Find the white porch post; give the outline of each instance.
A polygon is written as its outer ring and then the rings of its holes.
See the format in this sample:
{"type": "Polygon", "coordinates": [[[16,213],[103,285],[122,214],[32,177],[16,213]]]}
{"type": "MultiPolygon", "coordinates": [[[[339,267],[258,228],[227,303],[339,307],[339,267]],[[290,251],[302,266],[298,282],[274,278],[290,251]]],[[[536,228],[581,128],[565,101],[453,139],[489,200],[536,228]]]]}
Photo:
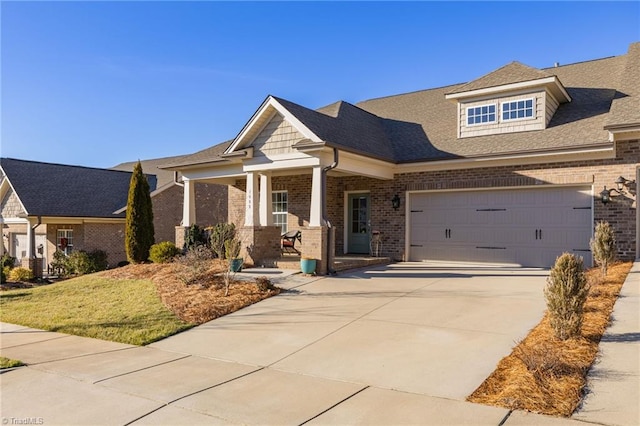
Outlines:
{"type": "Polygon", "coordinates": [[[312,181],[309,226],[311,227],[323,225],[322,220],[322,201],[323,197],[322,190],[322,166],[315,166],[312,170],[312,181]]]}
{"type": "Polygon", "coordinates": [[[188,227],[196,222],[195,192],[195,183],[188,179],[184,179],[183,212],[182,227],[188,227]]]}
{"type": "Polygon", "coordinates": [[[273,226],[272,201],[272,193],[271,174],[268,172],[260,174],[260,193],[259,216],[259,222],[260,226],[273,226]]]}
{"type": "Polygon", "coordinates": [[[258,201],[258,174],[254,172],[247,172],[246,192],[245,213],[245,226],[255,226],[257,220],[259,219],[258,214],[258,209],[259,205],[258,201]]]}
{"type": "Polygon", "coordinates": [[[30,259],[34,258],[34,248],[33,246],[34,238],[33,231],[34,233],[33,226],[30,220],[28,218],[27,229],[27,244],[26,257],[30,259]]]}

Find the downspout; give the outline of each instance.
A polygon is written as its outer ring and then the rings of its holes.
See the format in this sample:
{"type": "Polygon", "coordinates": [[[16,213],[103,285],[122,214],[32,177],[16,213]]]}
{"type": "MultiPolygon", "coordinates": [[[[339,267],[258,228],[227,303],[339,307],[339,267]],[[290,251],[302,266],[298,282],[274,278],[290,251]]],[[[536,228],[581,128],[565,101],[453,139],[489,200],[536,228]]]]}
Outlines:
{"type": "Polygon", "coordinates": [[[332,264],[328,261],[331,259],[331,251],[333,247],[332,226],[328,218],[327,211],[326,189],[327,183],[327,173],[338,166],[339,158],[338,149],[334,147],[333,150],[334,159],[333,163],[328,166],[322,168],[321,181],[322,212],[322,221],[327,225],[327,250],[326,254],[327,258],[327,274],[331,275],[335,275],[336,271],[332,268],[332,264]]]}

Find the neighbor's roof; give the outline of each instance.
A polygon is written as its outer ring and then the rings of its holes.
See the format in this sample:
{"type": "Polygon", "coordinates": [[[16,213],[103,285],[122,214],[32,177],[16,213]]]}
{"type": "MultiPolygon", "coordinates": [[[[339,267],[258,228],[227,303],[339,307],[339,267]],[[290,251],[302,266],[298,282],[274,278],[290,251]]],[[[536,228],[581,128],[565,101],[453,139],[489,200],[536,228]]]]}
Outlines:
{"type": "MultiPolygon", "coordinates": [[[[166,157],[154,159],[140,160],[143,172],[146,173],[150,173],[155,175],[157,179],[157,187],[160,188],[174,181],[174,173],[175,172],[161,169],[158,166],[173,162],[179,161],[183,156],[174,156],[170,157],[166,157]]],[[[121,163],[111,168],[113,170],[127,171],[132,172],[134,167],[137,163],[137,161],[132,161],[130,162],[121,163]]]]}
{"type": "MultiPolygon", "coordinates": [[[[331,146],[396,163],[402,163],[568,149],[610,145],[607,125],[626,125],[640,123],[640,42],[630,45],[628,54],[539,70],[516,62],[511,63],[468,83],[448,86],[363,101],[354,105],[341,101],[313,110],[281,98],[273,98],[320,138],[331,146]],[[461,138],[457,138],[457,104],[444,95],[552,77],[559,79],[572,101],[560,104],[546,129],[542,130],[461,138]]],[[[182,158],[176,165],[203,164],[219,161],[230,141],[182,158]]]]}
{"type": "MultiPolygon", "coordinates": [[[[112,214],[127,204],[128,192],[132,173],[128,172],[79,166],[56,164],[7,158],[0,158],[0,167],[30,216],[83,217],[110,218],[123,218],[126,213],[112,214]]],[[[156,176],[147,174],[151,191],[156,188],[156,176]]]]}

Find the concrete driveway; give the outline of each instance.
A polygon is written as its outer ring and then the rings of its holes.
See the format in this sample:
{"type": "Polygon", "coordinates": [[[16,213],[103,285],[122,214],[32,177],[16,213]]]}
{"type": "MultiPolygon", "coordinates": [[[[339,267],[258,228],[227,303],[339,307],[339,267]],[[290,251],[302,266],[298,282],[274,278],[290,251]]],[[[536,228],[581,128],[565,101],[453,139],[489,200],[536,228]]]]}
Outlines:
{"type": "MultiPolygon", "coordinates": [[[[2,375],[2,415],[17,407],[17,414],[34,416],[34,399],[22,405],[14,398],[5,399],[6,391],[22,379],[21,383],[47,383],[52,374],[83,383],[80,400],[98,389],[99,394],[91,398],[93,405],[102,398],[103,410],[108,412],[109,393],[117,406],[124,395],[132,409],[125,420],[119,410],[117,424],[159,424],[373,424],[500,424],[509,410],[467,403],[463,401],[493,370],[500,359],[540,321],[545,308],[542,290],[547,270],[483,266],[401,263],[362,271],[348,272],[325,278],[294,276],[280,284],[290,290],[250,307],[143,348],[118,347],[70,357],[41,356],[31,367],[2,375]],[[116,352],[120,356],[110,372],[108,362],[116,352]]],[[[3,342],[3,356],[10,356],[15,346],[6,349],[3,342]]],[[[27,343],[35,358],[34,346],[48,341],[27,343]]],[[[48,424],[56,423],[57,415],[50,413],[48,424]]]]}

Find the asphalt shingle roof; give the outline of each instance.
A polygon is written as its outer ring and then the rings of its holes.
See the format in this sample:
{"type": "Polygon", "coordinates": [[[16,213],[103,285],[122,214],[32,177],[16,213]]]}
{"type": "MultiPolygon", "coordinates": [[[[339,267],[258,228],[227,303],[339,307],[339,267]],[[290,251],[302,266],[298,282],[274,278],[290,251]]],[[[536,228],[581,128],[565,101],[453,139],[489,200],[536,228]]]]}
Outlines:
{"type": "MultiPolygon", "coordinates": [[[[610,144],[606,125],[626,125],[640,122],[640,43],[633,43],[625,55],[542,69],[535,69],[515,61],[470,82],[363,101],[354,105],[341,101],[313,110],[281,98],[274,98],[322,140],[335,147],[396,163],[416,162],[578,148],[610,144]],[[561,103],[545,130],[457,138],[457,106],[455,101],[445,99],[445,95],[550,77],[556,76],[571,98],[571,102],[561,103]]],[[[229,141],[181,159],[179,165],[201,164],[217,160],[232,141],[229,141]]]]}
{"type": "MultiPolygon", "coordinates": [[[[30,216],[81,217],[112,218],[125,217],[125,213],[113,214],[116,210],[126,206],[130,181],[132,173],[122,171],[38,162],[8,158],[0,158],[0,166],[30,216]]],[[[156,188],[156,176],[147,174],[151,190],[156,188]]]]}

